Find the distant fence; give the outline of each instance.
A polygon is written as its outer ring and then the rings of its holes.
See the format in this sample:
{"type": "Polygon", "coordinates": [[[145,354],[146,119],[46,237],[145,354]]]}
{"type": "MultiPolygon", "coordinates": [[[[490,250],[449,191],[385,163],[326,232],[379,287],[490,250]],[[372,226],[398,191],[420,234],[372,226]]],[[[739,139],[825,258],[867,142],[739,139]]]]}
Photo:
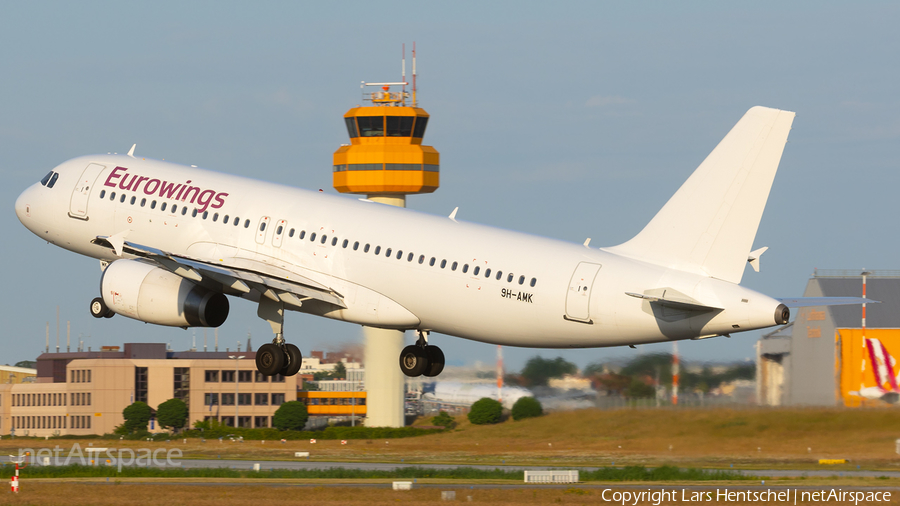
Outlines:
{"type": "Polygon", "coordinates": [[[526,470],[524,473],[524,483],[544,483],[548,484],[567,483],[578,483],[579,479],[579,471],[575,470],[552,470],[534,471],[526,470]]]}
{"type": "Polygon", "coordinates": [[[642,398],[638,399],[632,399],[616,396],[600,396],[593,402],[598,409],[623,409],[627,408],[642,409],[664,408],[668,409],[691,408],[718,408],[722,407],[739,408],[754,408],[758,406],[755,402],[741,401],[728,396],[684,397],[679,397],[677,405],[673,405],[669,399],[642,398]]]}

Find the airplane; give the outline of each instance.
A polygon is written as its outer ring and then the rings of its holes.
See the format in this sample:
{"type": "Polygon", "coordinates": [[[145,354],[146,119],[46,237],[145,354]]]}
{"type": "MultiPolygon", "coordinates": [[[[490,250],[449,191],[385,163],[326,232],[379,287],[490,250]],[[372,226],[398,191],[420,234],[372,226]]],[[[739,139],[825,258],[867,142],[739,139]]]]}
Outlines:
{"type": "Polygon", "coordinates": [[[852,391],[848,394],[874,400],[881,400],[890,404],[894,404],[900,401],[900,387],[898,387],[898,377],[900,373],[896,368],[897,362],[880,340],[866,337],[866,347],[876,382],[876,386],[862,388],[858,391],[852,391]]]}
{"type": "Polygon", "coordinates": [[[541,348],[584,348],[619,346],[721,336],[788,323],[791,307],[863,303],[861,298],[776,299],[738,285],[748,262],[758,271],[761,249],[751,249],[795,113],[757,106],[748,111],[641,232],[621,245],[599,248],[510,231],[438,216],[342,196],[337,196],[151,159],[115,154],[81,156],[62,163],[19,195],[14,208],[22,224],[40,238],[62,248],[101,260],[100,296],[90,301],[91,314],[99,318],[117,314],[144,322],[175,327],[218,327],[228,318],[231,296],[250,300],[273,329],[274,339],[257,350],[256,366],[263,375],[296,375],[302,359],[299,349],[283,339],[284,311],[296,311],[372,327],[417,331],[417,342],[403,349],[398,363],[406,376],[438,376],[446,363],[442,350],[427,340],[432,332],[500,345],[541,348]]]}

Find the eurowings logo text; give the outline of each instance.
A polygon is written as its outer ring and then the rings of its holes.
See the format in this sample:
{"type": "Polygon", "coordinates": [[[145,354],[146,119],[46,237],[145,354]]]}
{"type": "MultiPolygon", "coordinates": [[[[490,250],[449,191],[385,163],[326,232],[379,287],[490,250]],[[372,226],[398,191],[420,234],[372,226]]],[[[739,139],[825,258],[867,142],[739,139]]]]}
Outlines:
{"type": "Polygon", "coordinates": [[[179,184],[158,179],[126,173],[129,169],[119,166],[114,169],[103,185],[128,191],[139,192],[143,183],[143,192],[147,195],[157,195],[161,198],[178,200],[185,203],[190,197],[190,203],[197,205],[200,212],[205,212],[208,208],[219,209],[224,205],[224,200],[229,194],[199,187],[191,186],[191,179],[179,184]]]}

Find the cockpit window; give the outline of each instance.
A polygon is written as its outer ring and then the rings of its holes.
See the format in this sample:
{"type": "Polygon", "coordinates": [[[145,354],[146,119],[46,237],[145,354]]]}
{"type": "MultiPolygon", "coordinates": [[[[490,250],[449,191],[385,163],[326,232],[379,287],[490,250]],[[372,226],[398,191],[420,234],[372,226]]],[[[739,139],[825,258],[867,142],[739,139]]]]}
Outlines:
{"type": "Polygon", "coordinates": [[[53,188],[58,178],[59,174],[54,172],[47,185],[48,188],[53,188]]]}
{"type": "Polygon", "coordinates": [[[42,178],[40,182],[44,186],[46,186],[50,179],[54,174],[54,172],[50,171],[47,175],[42,178]]]}

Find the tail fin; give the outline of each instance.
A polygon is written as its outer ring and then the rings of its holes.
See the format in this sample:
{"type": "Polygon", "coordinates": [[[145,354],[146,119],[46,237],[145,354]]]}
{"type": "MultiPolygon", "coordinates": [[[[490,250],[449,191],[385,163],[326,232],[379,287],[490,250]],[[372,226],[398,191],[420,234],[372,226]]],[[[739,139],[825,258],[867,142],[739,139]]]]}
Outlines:
{"type": "Polygon", "coordinates": [[[878,387],[887,390],[884,385],[888,383],[890,387],[889,392],[900,392],[895,374],[896,362],[894,358],[885,347],[878,339],[866,338],[866,344],[876,381],[878,387]]]}
{"type": "Polygon", "coordinates": [[[629,241],[608,250],[615,253],[736,283],[741,280],[777,168],[779,164],[795,113],[757,106],[749,110],[642,231],[629,241]]]}

